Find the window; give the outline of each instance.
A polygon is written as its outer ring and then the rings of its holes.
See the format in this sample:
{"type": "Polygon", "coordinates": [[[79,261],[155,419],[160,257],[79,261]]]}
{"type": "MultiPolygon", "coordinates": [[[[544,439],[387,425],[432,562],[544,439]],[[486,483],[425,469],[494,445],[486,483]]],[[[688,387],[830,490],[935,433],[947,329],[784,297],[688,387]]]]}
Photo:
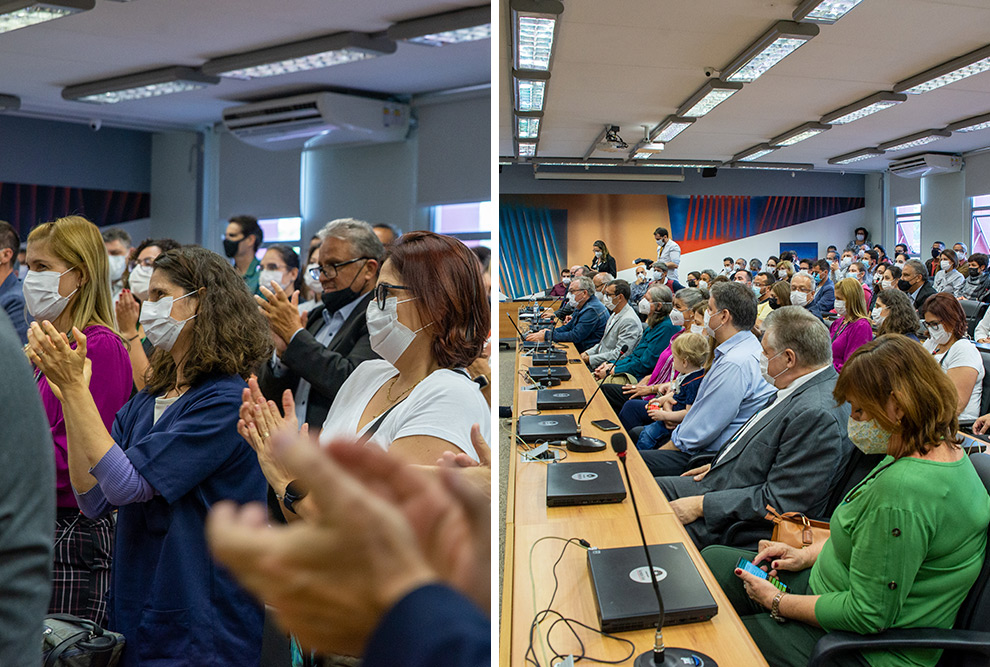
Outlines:
{"type": "Polygon", "coordinates": [[[972,253],[990,253],[990,195],[977,196],[972,198],[972,245],[971,243],[972,253]]]}
{"type": "Polygon", "coordinates": [[[490,248],[494,211],[490,201],[472,203],[443,205],[436,206],[431,208],[432,231],[458,238],[469,247],[483,246],[490,248]]]}
{"type": "Polygon", "coordinates": [[[916,205],[895,207],[896,243],[903,243],[908,246],[908,254],[917,255],[920,250],[921,222],[921,205],[916,205]]]}

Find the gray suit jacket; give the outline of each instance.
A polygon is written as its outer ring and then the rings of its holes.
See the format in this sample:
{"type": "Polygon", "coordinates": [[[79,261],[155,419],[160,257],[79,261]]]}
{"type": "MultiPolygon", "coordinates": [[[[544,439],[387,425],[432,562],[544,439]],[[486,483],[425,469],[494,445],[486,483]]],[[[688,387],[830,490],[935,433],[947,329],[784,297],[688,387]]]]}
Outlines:
{"type": "Polygon", "coordinates": [[[606,322],[605,331],[600,342],[585,351],[589,354],[589,367],[594,368],[604,362],[613,360],[617,358],[623,345],[628,345],[629,352],[635,348],[643,334],[644,328],[636,312],[632,309],[631,305],[627,303],[620,312],[612,314],[606,322]]]}
{"type": "Polygon", "coordinates": [[[704,494],[702,518],[685,527],[699,547],[719,543],[729,526],[739,521],[761,519],[766,515],[766,505],[771,505],[781,512],[800,511],[812,517],[822,516],[831,490],[843,471],[853,448],[846,431],[850,409],[848,404],[836,405],[832,395],[838,375],[830,366],[777,405],[734,445],[724,458],[716,463],[701,482],[694,482],[693,477],[672,477],[656,478],[667,499],[704,494]]]}

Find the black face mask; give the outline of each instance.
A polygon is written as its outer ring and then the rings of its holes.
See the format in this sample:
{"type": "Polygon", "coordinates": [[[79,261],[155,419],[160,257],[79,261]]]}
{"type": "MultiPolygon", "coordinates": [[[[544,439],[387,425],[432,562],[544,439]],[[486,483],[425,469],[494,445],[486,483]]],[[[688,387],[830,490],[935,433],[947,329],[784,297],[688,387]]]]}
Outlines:
{"type": "Polygon", "coordinates": [[[345,288],[331,292],[323,292],[321,299],[328,312],[332,313],[358,298],[361,294],[352,289],[353,282],[358,277],[355,275],[350,284],[345,288]]]}
{"type": "Polygon", "coordinates": [[[897,285],[900,290],[904,292],[908,292],[911,290],[912,286],[907,280],[903,279],[899,279],[897,285]]]}
{"type": "Polygon", "coordinates": [[[933,259],[935,259],[939,257],[941,253],[941,251],[936,248],[932,248],[931,255],[933,259]]]}
{"type": "Polygon", "coordinates": [[[693,279],[689,279],[688,282],[688,286],[694,288],[698,286],[698,281],[693,279]]]}
{"type": "Polygon", "coordinates": [[[223,242],[224,251],[225,255],[229,258],[234,258],[237,254],[241,240],[236,241],[228,239],[224,239],[223,242]]]}

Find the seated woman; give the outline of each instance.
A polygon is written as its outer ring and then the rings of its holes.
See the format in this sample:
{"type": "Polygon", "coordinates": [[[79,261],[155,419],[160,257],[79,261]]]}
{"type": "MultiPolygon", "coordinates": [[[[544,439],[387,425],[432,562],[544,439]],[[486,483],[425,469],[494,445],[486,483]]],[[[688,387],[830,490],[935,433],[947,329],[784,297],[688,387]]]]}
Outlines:
{"type": "Polygon", "coordinates": [[[637,345],[614,364],[605,362],[594,369],[594,374],[597,379],[603,379],[610,371],[616,384],[625,384],[637,380],[647,374],[653,366],[658,356],[670,343],[671,336],[680,328],[672,320],[673,298],[670,289],[662,285],[654,284],[637,304],[639,313],[646,316],[646,328],[637,345]]]}
{"type": "Polygon", "coordinates": [[[641,450],[655,448],[667,442],[674,427],[681,423],[697,397],[698,389],[709,365],[710,350],[708,337],[689,332],[671,342],[673,368],[677,375],[666,393],[648,402],[646,410],[653,422],[645,427],[637,441],[637,448],[641,450]]]}
{"type": "MultiPolygon", "coordinates": [[[[465,245],[456,239],[428,232],[411,232],[400,237],[391,247],[380,272],[374,298],[366,311],[371,347],[382,359],[362,362],[342,385],[322,426],[320,439],[324,444],[337,436],[359,437],[411,462],[431,466],[446,452],[461,453],[480,461],[471,437],[472,424],[479,424],[485,438],[490,435],[490,409],[479,387],[463,370],[482,354],[490,327],[490,309],[479,262],[465,245]]],[[[239,432],[257,450],[263,470],[290,521],[309,507],[304,495],[271,456],[271,439],[277,430],[298,431],[290,390],[283,397],[284,414],[289,418],[283,420],[273,402],[265,402],[252,379],[253,395],[244,391],[239,432]]]]}
{"type": "Polygon", "coordinates": [[[947,293],[956,298],[962,298],[966,279],[958,269],[959,263],[955,251],[951,249],[946,249],[939,255],[939,269],[933,280],[933,286],[936,292],[947,293]]]}
{"type": "Polygon", "coordinates": [[[972,424],[979,415],[982,397],[982,382],[985,372],[980,352],[967,336],[967,320],[959,302],[951,294],[942,292],[931,296],[923,303],[921,313],[930,336],[923,345],[934,357],[950,379],[956,390],[958,420],[963,425],[972,424]]]}
{"type": "Polygon", "coordinates": [[[857,279],[851,277],[841,280],[835,287],[835,311],[838,316],[830,328],[833,352],[833,366],[840,373],[845,362],[859,347],[873,338],[873,330],[867,314],[862,286],[857,279]]]}
{"type": "MultiPolygon", "coordinates": [[[[898,335],[886,335],[861,347],[849,360],[834,389],[835,401],[850,403],[849,438],[862,452],[888,454],[864,480],[849,493],[830,518],[831,538],[802,549],[763,540],[758,554],[720,546],[707,547],[701,553],[770,666],[805,666],[817,640],[830,631],[840,630],[868,635],[890,628],[934,627],[951,629],[960,606],[980,572],[984,560],[990,516],[990,497],[965,452],[956,444],[957,406],[951,382],[921,346],[898,335]],[[754,561],[789,586],[785,594],[766,581],[735,568],[740,558],[754,561]],[[773,618],[792,620],[780,625],[773,618]]],[[[940,650],[894,650],[847,654],[846,665],[936,665],[940,650]]]]}
{"type": "Polygon", "coordinates": [[[873,293],[869,307],[872,312],[876,307],[876,302],[881,292],[890,290],[899,291],[896,287],[901,276],[901,269],[893,265],[884,265],[877,268],[881,279],[874,282],[873,293]]]}
{"type": "Polygon", "coordinates": [[[901,334],[915,341],[919,341],[918,334],[920,327],[920,322],[912,301],[906,294],[898,289],[886,289],[878,293],[875,307],[872,312],[872,319],[875,330],[875,336],[890,334],[901,334]]]}
{"type": "Polygon", "coordinates": [[[786,306],[792,305],[791,300],[791,287],[788,281],[782,280],[778,280],[771,286],[770,291],[771,296],[768,300],[771,309],[775,309],[786,306]]]}
{"type": "Polygon", "coordinates": [[[87,336],[73,328],[79,348],[70,350],[65,337],[49,324],[37,329],[27,356],[58,386],[68,432],[69,474],[81,509],[88,517],[106,517],[117,507],[116,542],[110,588],[110,628],[123,634],[127,640],[122,659],[123,667],[170,664],[240,666],[259,663],[264,611],[210,557],[203,530],[209,508],[226,498],[239,504],[265,501],[266,487],[256,456],[236,432],[237,414],[246,378],[271,352],[269,328],[233,267],[219,255],[199,247],[188,246],[166,252],[156,258],[147,301],[142,306],[141,322],[156,350],[152,357],[147,386],[121,409],[109,433],[101,419],[89,386],[86,360],[87,336]]]}
{"type": "Polygon", "coordinates": [[[796,272],[794,266],[790,260],[782,260],[776,264],[776,272],[778,280],[789,282],[796,272]]]}
{"type": "Polygon", "coordinates": [[[858,261],[854,261],[849,268],[846,277],[855,280],[860,284],[864,294],[864,303],[872,303],[873,291],[866,282],[867,276],[867,267],[865,263],[858,261]]]}

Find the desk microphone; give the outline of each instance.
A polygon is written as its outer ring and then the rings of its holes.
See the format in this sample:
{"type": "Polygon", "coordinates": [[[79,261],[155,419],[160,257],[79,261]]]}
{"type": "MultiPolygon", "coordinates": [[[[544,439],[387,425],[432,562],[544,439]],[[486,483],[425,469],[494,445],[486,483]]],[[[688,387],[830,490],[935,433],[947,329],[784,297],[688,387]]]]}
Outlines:
{"type": "MultiPolygon", "coordinates": [[[[580,435],[568,437],[567,450],[580,453],[605,451],[606,443],[600,439],[580,435]]],[[[601,389],[605,381],[612,373],[611,369],[600,381],[595,391],[589,399],[579,415],[577,422],[578,428],[580,433],[580,423],[583,416],[594,398],[601,389]]],[[[608,363],[615,364],[629,349],[629,345],[627,344],[620,349],[619,355],[608,363]]]]}
{"type": "Polygon", "coordinates": [[[643,545],[654,591],[657,599],[659,611],[653,649],[637,656],[633,667],[677,667],[685,665],[703,665],[707,667],[717,667],[717,663],[710,657],[700,652],[678,648],[666,648],[663,643],[662,630],[664,622],[665,610],[658,582],[643,528],[627,466],[627,442],[625,434],[617,433],[611,436],[611,447],[622,464],[626,482],[643,545]]]}

